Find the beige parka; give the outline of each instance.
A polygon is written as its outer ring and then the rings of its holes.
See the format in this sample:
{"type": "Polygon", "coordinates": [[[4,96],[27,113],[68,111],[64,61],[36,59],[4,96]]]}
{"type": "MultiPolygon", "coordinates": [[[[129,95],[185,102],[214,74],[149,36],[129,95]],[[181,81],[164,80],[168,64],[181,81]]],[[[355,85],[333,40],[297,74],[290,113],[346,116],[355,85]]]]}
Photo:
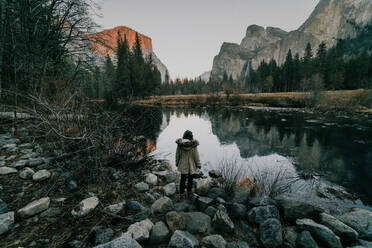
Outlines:
{"type": "Polygon", "coordinates": [[[190,174],[192,175],[197,173],[197,168],[201,168],[201,166],[200,159],[197,147],[200,143],[196,140],[178,139],[176,141],[177,145],[176,156],[176,165],[181,174],[190,174]]]}

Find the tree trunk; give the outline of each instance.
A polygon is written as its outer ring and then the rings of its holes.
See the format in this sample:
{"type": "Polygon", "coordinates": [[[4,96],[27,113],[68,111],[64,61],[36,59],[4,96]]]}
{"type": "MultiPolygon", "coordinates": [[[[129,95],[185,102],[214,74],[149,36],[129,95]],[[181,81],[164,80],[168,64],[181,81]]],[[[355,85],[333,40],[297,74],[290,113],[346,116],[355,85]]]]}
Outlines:
{"type": "Polygon", "coordinates": [[[5,43],[5,27],[6,29],[5,20],[5,16],[7,4],[7,0],[1,0],[0,26],[0,99],[1,99],[3,83],[2,85],[2,72],[3,58],[3,54],[5,43]]]}

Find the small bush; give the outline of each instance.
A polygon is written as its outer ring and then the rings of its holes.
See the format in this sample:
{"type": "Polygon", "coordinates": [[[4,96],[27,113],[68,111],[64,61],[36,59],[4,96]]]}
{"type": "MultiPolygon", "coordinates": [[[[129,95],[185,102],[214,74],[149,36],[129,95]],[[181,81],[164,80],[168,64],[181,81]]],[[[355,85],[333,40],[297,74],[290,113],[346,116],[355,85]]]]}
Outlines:
{"type": "Polygon", "coordinates": [[[226,193],[230,194],[233,193],[235,189],[239,182],[244,178],[245,178],[246,173],[242,165],[242,164],[237,163],[239,162],[235,159],[222,159],[219,164],[218,169],[222,173],[222,177],[223,179],[221,184],[224,189],[226,193]]]}

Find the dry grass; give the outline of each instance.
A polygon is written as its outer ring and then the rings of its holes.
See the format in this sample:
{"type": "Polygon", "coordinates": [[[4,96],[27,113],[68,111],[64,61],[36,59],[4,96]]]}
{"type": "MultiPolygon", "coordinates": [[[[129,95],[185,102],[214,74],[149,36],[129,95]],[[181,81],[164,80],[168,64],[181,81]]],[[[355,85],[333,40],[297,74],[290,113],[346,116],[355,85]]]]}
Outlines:
{"type": "Polygon", "coordinates": [[[170,107],[185,106],[191,107],[196,106],[221,105],[244,106],[261,106],[284,107],[313,107],[321,110],[329,108],[361,110],[367,113],[372,107],[372,91],[360,89],[358,90],[328,91],[319,92],[317,95],[311,92],[293,92],[271,93],[239,94],[233,94],[227,101],[224,93],[214,94],[182,95],[154,96],[144,100],[138,100],[134,103],[141,105],[158,105],[170,107]]]}

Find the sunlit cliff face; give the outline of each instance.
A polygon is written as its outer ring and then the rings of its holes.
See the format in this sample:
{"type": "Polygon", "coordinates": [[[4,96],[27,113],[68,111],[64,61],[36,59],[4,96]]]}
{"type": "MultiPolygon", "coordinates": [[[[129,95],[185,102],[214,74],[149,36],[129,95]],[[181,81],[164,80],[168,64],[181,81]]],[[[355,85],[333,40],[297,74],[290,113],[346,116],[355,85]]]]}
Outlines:
{"type": "Polygon", "coordinates": [[[141,42],[141,46],[144,51],[152,51],[152,39],[129,28],[124,26],[120,26],[112,29],[108,29],[98,33],[94,34],[89,34],[87,35],[91,42],[92,50],[96,53],[105,56],[109,55],[110,56],[114,54],[117,48],[118,35],[120,35],[123,40],[125,36],[128,41],[130,48],[134,47],[136,40],[136,34],[138,33],[141,42]]]}

